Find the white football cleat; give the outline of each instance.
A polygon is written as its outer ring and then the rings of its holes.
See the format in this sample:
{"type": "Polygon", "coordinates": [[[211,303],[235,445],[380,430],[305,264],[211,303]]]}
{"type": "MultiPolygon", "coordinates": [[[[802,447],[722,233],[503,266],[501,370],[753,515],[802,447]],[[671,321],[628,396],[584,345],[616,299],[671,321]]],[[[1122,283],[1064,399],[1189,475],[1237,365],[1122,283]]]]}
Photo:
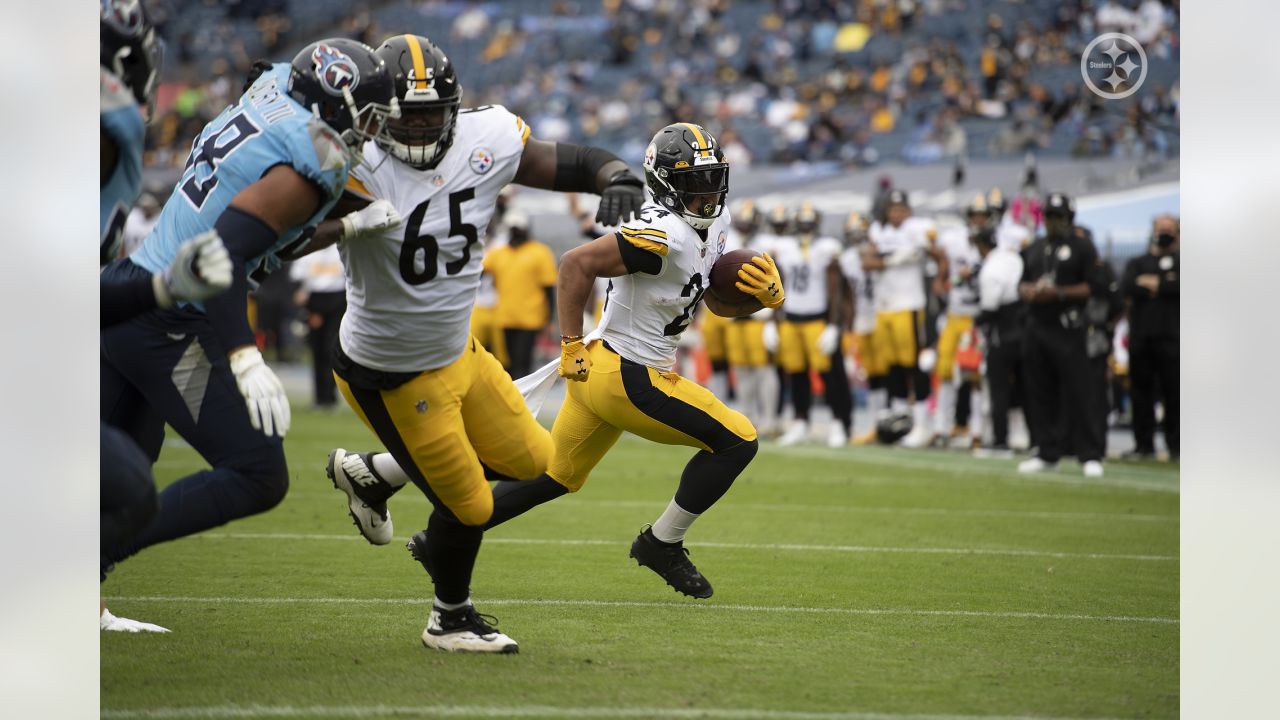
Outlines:
{"type": "Polygon", "coordinates": [[[929,445],[933,436],[932,432],[922,424],[915,426],[910,432],[899,441],[900,446],[906,448],[922,448],[929,445]]]}
{"type": "Polygon", "coordinates": [[[114,616],[108,609],[102,608],[100,616],[100,628],[104,631],[126,632],[135,633],[142,632],[165,633],[172,632],[168,629],[154,624],[114,616]]]}
{"type": "Polygon", "coordinates": [[[778,444],[782,446],[790,446],[795,445],[807,439],[809,429],[807,421],[795,421],[779,439],[778,444]]]}
{"type": "Polygon", "coordinates": [[[456,610],[446,610],[434,605],[427,625],[422,634],[422,642],[426,647],[449,652],[467,652],[513,654],[518,652],[518,644],[511,638],[495,629],[496,618],[478,613],[472,605],[456,610]]]}
{"type": "Polygon", "coordinates": [[[827,445],[831,448],[840,448],[848,445],[849,439],[842,425],[838,421],[832,423],[828,432],[827,445]]]}
{"type": "Polygon", "coordinates": [[[349,514],[358,529],[368,542],[375,545],[386,545],[393,539],[393,524],[385,500],[379,502],[371,498],[362,498],[361,494],[383,483],[373,473],[359,453],[349,453],[340,447],[330,453],[325,471],[333,486],[347,496],[349,514]]]}
{"type": "Polygon", "coordinates": [[[1017,467],[1017,472],[1025,474],[1031,474],[1056,469],[1057,463],[1050,463],[1038,457],[1032,457],[1019,463],[1017,467]]]}
{"type": "Polygon", "coordinates": [[[1097,460],[1091,460],[1083,463],[1083,474],[1085,477],[1096,478],[1104,477],[1104,469],[1102,463],[1097,460]]]}

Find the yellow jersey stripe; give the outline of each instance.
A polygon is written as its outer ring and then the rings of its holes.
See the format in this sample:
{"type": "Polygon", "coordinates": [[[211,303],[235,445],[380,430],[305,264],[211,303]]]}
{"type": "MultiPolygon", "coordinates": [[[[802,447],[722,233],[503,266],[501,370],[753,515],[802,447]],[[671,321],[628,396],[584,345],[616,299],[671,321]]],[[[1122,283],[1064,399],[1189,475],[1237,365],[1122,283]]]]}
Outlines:
{"type": "MultiPolygon", "coordinates": [[[[694,134],[699,147],[707,147],[708,144],[699,127],[691,123],[680,123],[690,129],[694,134]]],[[[707,156],[711,154],[710,149],[699,150],[699,154],[703,156],[707,156]]]]}
{"type": "Polygon", "coordinates": [[[632,228],[623,226],[621,229],[622,232],[630,234],[647,234],[658,238],[665,239],[667,238],[667,232],[654,228],[649,227],[641,228],[632,228]]]}
{"type": "Polygon", "coordinates": [[[366,199],[372,200],[373,196],[371,192],[367,190],[366,186],[352,174],[348,174],[345,191],[354,193],[366,199]]]}
{"type": "Polygon", "coordinates": [[[645,237],[629,234],[624,232],[622,236],[626,241],[639,249],[665,257],[668,253],[669,249],[667,245],[645,237]]]}
{"type": "Polygon", "coordinates": [[[527,143],[528,138],[529,138],[531,133],[531,129],[528,125],[524,125],[523,130],[521,134],[521,141],[522,145],[527,143]]]}
{"type": "Polygon", "coordinates": [[[428,87],[427,82],[424,56],[422,48],[416,36],[411,34],[406,34],[404,36],[410,52],[413,64],[415,83],[415,89],[425,89],[428,87]]]}

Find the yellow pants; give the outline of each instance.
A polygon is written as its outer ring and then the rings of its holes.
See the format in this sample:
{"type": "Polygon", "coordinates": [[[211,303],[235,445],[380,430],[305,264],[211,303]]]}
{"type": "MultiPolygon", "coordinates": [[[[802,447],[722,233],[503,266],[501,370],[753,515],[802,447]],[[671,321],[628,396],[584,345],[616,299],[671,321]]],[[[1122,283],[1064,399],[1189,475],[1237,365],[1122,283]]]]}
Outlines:
{"type": "Polygon", "coordinates": [[[887,367],[891,366],[916,367],[919,353],[923,342],[923,310],[906,310],[902,311],[877,313],[874,342],[877,354],[884,358],[880,361],[887,367]]]}
{"type": "Polygon", "coordinates": [[[550,432],[556,451],[547,473],[572,492],[581,488],[592,470],[616,442],[624,430],[656,443],[693,447],[712,452],[719,452],[756,439],[756,431],[745,416],[729,408],[704,387],[673,372],[665,372],[626,361],[598,340],[588,346],[592,365],[587,381],[567,383],[567,395],[550,432]]]}
{"type": "Polygon", "coordinates": [[[830,357],[821,352],[818,347],[818,339],[827,325],[823,318],[799,323],[787,321],[779,323],[778,331],[779,337],[779,363],[786,373],[798,373],[810,369],[823,373],[829,370],[831,365],[830,357]]]}
{"type": "Polygon", "coordinates": [[[936,374],[940,380],[951,380],[954,376],[956,356],[960,340],[965,334],[971,331],[974,325],[974,320],[972,316],[949,314],[938,341],[937,354],[936,374]]]}
{"type": "Polygon", "coordinates": [[[701,330],[708,359],[713,363],[725,361],[727,357],[726,349],[727,345],[726,333],[732,321],[717,315],[708,309],[703,309],[701,323],[701,330]]]}
{"type": "Polygon", "coordinates": [[[412,479],[425,484],[462,523],[473,526],[484,525],[492,515],[493,499],[481,463],[508,477],[524,480],[536,478],[546,470],[554,452],[549,432],[538,424],[512,381],[495,358],[472,337],[463,355],[448,366],[416,374],[382,373],[357,366],[335,374],[342,395],[412,479]]]}
{"type": "Polygon", "coordinates": [[[738,319],[728,322],[725,335],[726,354],[729,364],[734,367],[763,367],[769,364],[768,353],[763,342],[764,321],[750,319],[738,319]]]}
{"type": "Polygon", "coordinates": [[[505,342],[505,337],[502,326],[498,325],[495,308],[482,308],[477,306],[473,310],[471,318],[471,333],[481,344],[493,354],[504,368],[509,364],[505,342]]]}
{"type": "Polygon", "coordinates": [[[878,351],[875,340],[875,333],[859,334],[855,336],[855,343],[857,350],[859,362],[868,378],[882,377],[887,375],[889,367],[884,354],[878,351]]]}

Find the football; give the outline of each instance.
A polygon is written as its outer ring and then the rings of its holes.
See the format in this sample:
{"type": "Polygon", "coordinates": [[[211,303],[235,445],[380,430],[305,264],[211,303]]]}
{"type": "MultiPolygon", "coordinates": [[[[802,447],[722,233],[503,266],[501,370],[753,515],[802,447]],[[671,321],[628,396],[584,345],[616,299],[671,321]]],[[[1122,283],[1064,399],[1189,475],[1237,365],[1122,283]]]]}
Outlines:
{"type": "Polygon", "coordinates": [[[738,289],[734,283],[739,282],[738,271],[743,264],[750,264],[755,253],[746,249],[738,249],[726,253],[719,258],[712,268],[710,275],[710,290],[721,301],[734,304],[748,301],[753,297],[738,289]]]}

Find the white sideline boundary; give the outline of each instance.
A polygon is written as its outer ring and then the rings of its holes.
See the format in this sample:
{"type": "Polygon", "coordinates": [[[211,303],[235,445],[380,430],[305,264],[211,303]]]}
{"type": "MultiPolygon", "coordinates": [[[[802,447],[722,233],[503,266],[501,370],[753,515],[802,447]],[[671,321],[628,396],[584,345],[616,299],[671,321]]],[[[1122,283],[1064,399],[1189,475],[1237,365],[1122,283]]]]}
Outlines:
{"type": "MultiPolygon", "coordinates": [[[[1179,625],[1180,619],[1155,616],[1122,616],[1010,611],[944,610],[901,608],[848,608],[641,601],[539,599],[527,598],[491,598],[478,601],[482,607],[497,606],[580,607],[665,609],[698,612],[724,611],[728,612],[791,613],[819,615],[948,617],[992,619],[1031,619],[1179,625]]],[[[431,598],[254,597],[137,596],[109,596],[104,599],[110,601],[149,603],[276,605],[302,604],[353,605],[429,605],[435,601],[431,598]]]]}
{"type": "Polygon", "coordinates": [[[682,720],[1009,720],[1076,720],[1080,719],[1039,716],[990,716],[882,713],[868,712],[816,712],[736,708],[582,707],[429,705],[409,706],[352,706],[224,705],[205,707],[137,709],[103,709],[100,717],[109,720],[183,720],[237,718],[312,718],[467,717],[500,718],[662,718],[682,720]]]}
{"type": "Polygon", "coordinates": [[[816,712],[736,708],[586,707],[427,705],[409,706],[356,706],[225,705],[204,707],[136,709],[103,709],[100,717],[109,720],[182,720],[240,718],[313,718],[466,717],[501,718],[663,718],[683,720],[1010,720],[1075,720],[1079,719],[1021,715],[1017,716],[990,716],[882,713],[868,712],[816,712]]]}
{"type": "MultiPolygon", "coordinates": [[[[1162,555],[1082,553],[1012,549],[901,547],[777,543],[776,544],[707,542],[696,542],[695,547],[737,550],[746,550],[860,553],[918,554],[1026,557],[1065,559],[1116,560],[1147,562],[1178,562],[1178,556],[1162,555]]],[[[197,536],[210,539],[253,540],[330,541],[345,541],[364,540],[357,534],[341,535],[329,534],[229,532],[225,533],[204,533],[197,536]]],[[[626,540],[584,539],[550,539],[485,537],[485,544],[581,546],[616,546],[626,540]]],[[[395,538],[402,541],[409,538],[395,538]]]]}

